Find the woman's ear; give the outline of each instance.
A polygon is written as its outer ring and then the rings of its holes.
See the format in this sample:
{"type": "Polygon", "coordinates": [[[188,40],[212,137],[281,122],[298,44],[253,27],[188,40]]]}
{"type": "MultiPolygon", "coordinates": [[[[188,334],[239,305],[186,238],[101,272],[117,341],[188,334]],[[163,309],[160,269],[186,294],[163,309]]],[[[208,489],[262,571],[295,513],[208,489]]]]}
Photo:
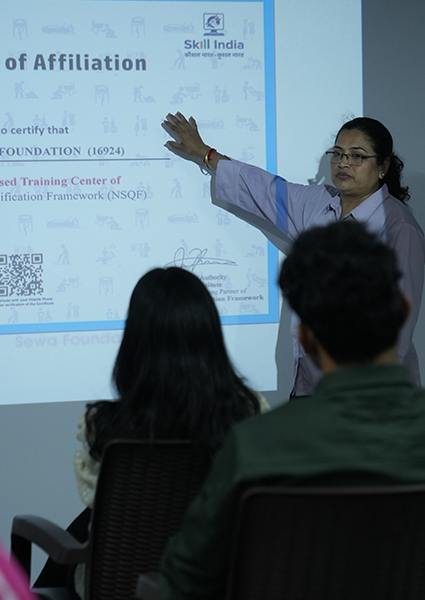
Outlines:
{"type": "Polygon", "coordinates": [[[380,167],[379,166],[380,172],[380,178],[383,179],[387,173],[390,165],[390,158],[386,158],[380,167]]]}

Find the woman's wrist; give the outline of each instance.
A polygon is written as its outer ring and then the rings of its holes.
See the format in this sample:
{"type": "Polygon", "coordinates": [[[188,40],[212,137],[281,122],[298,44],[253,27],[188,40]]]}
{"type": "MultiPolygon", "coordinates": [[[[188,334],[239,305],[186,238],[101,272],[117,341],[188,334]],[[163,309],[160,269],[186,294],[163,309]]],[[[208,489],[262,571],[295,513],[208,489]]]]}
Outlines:
{"type": "Polygon", "coordinates": [[[201,144],[203,145],[198,148],[200,149],[196,151],[192,154],[203,161],[207,152],[211,149],[211,148],[212,147],[205,144],[201,144]]]}
{"type": "Polygon", "coordinates": [[[203,162],[207,169],[210,170],[214,168],[210,161],[211,161],[212,156],[217,152],[215,148],[209,147],[205,153],[203,158],[203,162]]]}
{"type": "Polygon", "coordinates": [[[219,160],[224,159],[231,160],[226,156],[221,154],[214,148],[207,146],[205,153],[202,160],[208,170],[216,170],[219,160]]]}

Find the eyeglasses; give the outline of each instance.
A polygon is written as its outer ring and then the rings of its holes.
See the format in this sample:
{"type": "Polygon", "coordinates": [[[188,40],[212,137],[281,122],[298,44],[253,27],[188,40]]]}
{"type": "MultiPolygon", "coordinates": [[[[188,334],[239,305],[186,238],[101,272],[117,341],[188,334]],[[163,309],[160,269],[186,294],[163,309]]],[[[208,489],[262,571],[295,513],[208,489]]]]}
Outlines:
{"type": "Polygon", "coordinates": [[[348,165],[353,166],[358,166],[362,165],[364,160],[372,158],[378,158],[379,155],[364,155],[360,153],[343,153],[339,151],[334,150],[332,151],[327,151],[326,154],[331,164],[339,164],[342,160],[345,155],[348,165]]]}

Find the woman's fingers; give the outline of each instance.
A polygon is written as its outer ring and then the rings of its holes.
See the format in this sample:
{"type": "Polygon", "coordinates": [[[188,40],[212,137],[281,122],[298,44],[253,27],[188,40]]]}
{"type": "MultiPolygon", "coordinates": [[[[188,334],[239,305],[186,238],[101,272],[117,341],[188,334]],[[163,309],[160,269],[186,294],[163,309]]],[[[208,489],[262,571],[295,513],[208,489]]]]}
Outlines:
{"type": "Polygon", "coordinates": [[[188,121],[182,113],[178,112],[174,114],[169,113],[163,123],[163,125],[177,141],[173,142],[167,142],[166,146],[178,150],[195,157],[203,158],[208,147],[203,142],[199,134],[195,119],[191,116],[188,121]]]}
{"type": "Polygon", "coordinates": [[[178,117],[179,113],[176,113],[176,115],[169,113],[166,118],[166,122],[167,121],[174,125],[175,124],[177,124],[181,122],[181,119],[178,117]]]}
{"type": "Polygon", "coordinates": [[[176,113],[175,115],[171,114],[168,114],[164,123],[170,127],[172,131],[176,132],[189,133],[194,130],[197,132],[196,124],[193,118],[191,117],[189,122],[181,113],[176,113]]]}
{"type": "Polygon", "coordinates": [[[189,120],[189,122],[194,129],[195,129],[197,133],[198,131],[198,127],[196,122],[194,118],[192,117],[190,117],[189,120]]]}

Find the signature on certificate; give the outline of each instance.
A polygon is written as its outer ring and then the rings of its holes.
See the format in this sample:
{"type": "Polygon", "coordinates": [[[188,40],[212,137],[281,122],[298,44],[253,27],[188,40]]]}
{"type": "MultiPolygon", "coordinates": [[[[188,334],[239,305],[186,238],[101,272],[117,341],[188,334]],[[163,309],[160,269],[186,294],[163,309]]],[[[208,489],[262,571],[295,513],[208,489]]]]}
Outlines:
{"type": "Polygon", "coordinates": [[[207,248],[203,249],[195,248],[189,251],[182,247],[180,247],[175,251],[173,260],[165,266],[175,266],[188,269],[193,272],[197,266],[212,265],[212,264],[233,266],[237,266],[237,263],[228,259],[212,257],[207,256],[208,250],[207,248]]]}

